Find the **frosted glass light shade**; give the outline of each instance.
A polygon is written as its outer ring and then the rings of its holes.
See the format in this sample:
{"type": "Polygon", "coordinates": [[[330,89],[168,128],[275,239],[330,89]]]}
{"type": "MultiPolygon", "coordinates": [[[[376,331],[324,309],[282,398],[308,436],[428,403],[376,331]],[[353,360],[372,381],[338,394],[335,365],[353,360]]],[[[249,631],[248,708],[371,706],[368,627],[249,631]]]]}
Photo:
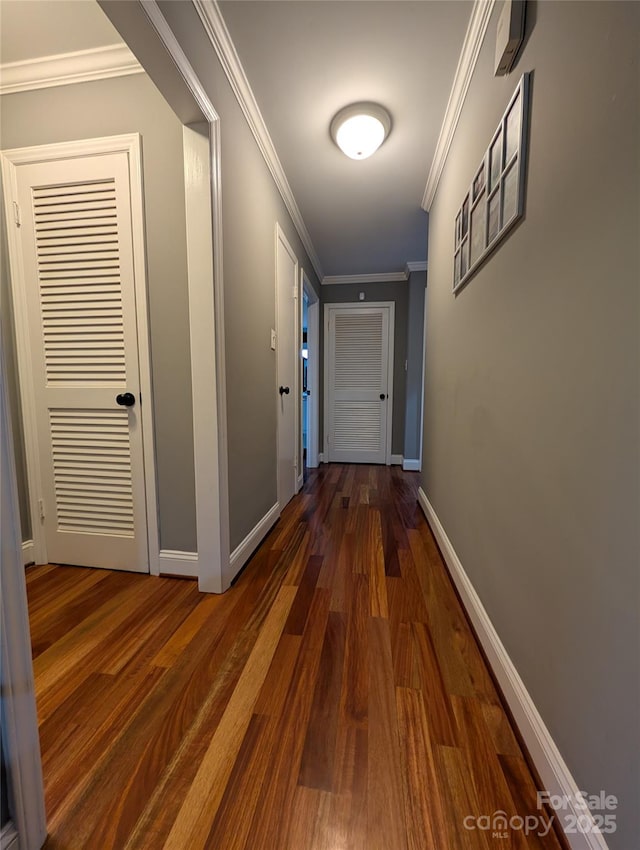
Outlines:
{"type": "Polygon", "coordinates": [[[377,150],[387,137],[391,126],[390,116],[384,108],[376,104],[366,103],[358,103],[344,108],[337,113],[331,123],[331,134],[338,147],[349,157],[353,159],[364,159],[370,156],[377,150]]]}

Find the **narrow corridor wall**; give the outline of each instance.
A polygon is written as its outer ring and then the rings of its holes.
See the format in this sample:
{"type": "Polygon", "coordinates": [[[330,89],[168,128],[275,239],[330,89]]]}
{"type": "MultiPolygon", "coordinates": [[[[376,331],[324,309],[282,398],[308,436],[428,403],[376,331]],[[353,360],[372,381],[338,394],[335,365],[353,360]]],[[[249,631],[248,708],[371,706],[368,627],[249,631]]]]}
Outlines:
{"type": "Polygon", "coordinates": [[[639,58],[640,4],[621,2],[528,2],[528,38],[514,70],[507,78],[493,76],[495,33],[501,5],[496,4],[429,218],[429,267],[424,450],[422,485],[498,633],[580,788],[618,796],[617,831],[605,837],[612,850],[626,850],[637,845],[639,784],[638,772],[639,662],[639,332],[639,58]],[[456,298],[452,295],[454,219],[468,186],[522,72],[532,71],[530,144],[525,217],[456,298]]]}

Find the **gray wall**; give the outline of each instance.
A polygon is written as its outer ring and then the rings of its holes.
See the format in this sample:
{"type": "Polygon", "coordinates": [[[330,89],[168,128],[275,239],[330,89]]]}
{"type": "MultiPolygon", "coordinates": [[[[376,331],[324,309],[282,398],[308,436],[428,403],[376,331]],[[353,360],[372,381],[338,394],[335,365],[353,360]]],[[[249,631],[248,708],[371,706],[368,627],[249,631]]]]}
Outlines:
{"type": "Polygon", "coordinates": [[[639,125],[638,42],[640,7],[637,3],[547,2],[529,6],[537,19],[516,69],[508,78],[495,79],[492,72],[497,6],[482,50],[430,216],[426,389],[422,484],[509,653],[580,788],[619,796],[618,831],[606,839],[615,850],[638,846],[639,597],[639,416],[639,125]],[[530,154],[525,218],[456,299],[452,295],[454,216],[521,72],[533,70],[530,154]]]}
{"type": "Polygon", "coordinates": [[[409,285],[407,332],[407,355],[408,367],[406,375],[406,403],[404,445],[404,459],[416,460],[420,457],[423,378],[424,303],[427,272],[414,272],[410,274],[409,285]]]}
{"type": "MultiPolygon", "coordinates": [[[[148,278],[161,544],[162,548],[189,551],[196,550],[195,504],[185,225],[182,126],[146,74],[9,95],[2,97],[2,149],[125,133],[138,132],[142,134],[146,220],[148,278]]],[[[18,457],[18,477],[24,482],[24,477],[18,457]]],[[[6,280],[3,273],[3,319],[6,280]]],[[[16,401],[14,396],[11,400],[15,417],[16,401]]],[[[24,483],[20,495],[24,500],[24,483]]]]}
{"type": "MultiPolygon", "coordinates": [[[[366,301],[375,302],[386,301],[395,303],[393,414],[392,439],[392,454],[402,454],[404,450],[406,393],[406,382],[405,361],[407,357],[407,338],[409,287],[408,282],[390,282],[386,283],[346,284],[327,285],[322,287],[321,329],[324,329],[324,305],[330,303],[342,303],[359,302],[359,292],[365,292],[366,301]]],[[[321,381],[325,380],[321,374],[321,381]]]]}
{"type": "Polygon", "coordinates": [[[319,289],[317,278],[280,195],[213,49],[191,4],[179,2],[161,2],[160,7],[209,95],[220,118],[222,145],[223,229],[225,322],[229,460],[230,537],[233,550],[275,503],[277,499],[276,409],[275,353],[270,348],[270,329],[275,326],[275,225],[278,221],[315,289],[319,289]]]}

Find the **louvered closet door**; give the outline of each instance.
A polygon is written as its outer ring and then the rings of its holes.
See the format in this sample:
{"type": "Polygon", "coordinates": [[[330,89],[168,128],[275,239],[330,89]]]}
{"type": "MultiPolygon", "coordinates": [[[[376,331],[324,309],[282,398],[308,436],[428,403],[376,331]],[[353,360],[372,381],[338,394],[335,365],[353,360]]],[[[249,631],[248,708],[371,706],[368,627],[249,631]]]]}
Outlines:
{"type": "Polygon", "coordinates": [[[128,158],[124,152],[26,165],[19,168],[19,203],[22,217],[21,240],[28,299],[29,333],[37,409],[37,424],[43,492],[42,509],[49,562],[147,572],[144,479],[140,410],[137,335],[128,158]],[[130,391],[137,402],[131,408],[116,404],[116,395],[130,391]]]}
{"type": "Polygon", "coordinates": [[[390,355],[390,307],[341,307],[328,305],[329,360],[329,456],[331,461],[373,463],[385,463],[387,459],[387,429],[390,425],[390,389],[388,382],[390,355]]]}

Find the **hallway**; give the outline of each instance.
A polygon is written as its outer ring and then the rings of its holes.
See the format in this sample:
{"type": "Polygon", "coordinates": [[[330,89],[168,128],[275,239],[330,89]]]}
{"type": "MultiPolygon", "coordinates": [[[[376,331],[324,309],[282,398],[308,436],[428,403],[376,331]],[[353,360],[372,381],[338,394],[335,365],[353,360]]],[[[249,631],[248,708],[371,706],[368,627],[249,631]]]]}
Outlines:
{"type": "Polygon", "coordinates": [[[48,850],[151,848],[231,850],[454,850],[458,848],[561,848],[552,828],[545,837],[509,829],[504,835],[466,827],[481,815],[538,815],[535,785],[416,499],[418,476],[393,467],[331,465],[312,471],[301,494],[293,499],[232,589],[223,596],[200,595],[194,582],[68,567],[33,567],[26,570],[49,831],[48,850]]]}

